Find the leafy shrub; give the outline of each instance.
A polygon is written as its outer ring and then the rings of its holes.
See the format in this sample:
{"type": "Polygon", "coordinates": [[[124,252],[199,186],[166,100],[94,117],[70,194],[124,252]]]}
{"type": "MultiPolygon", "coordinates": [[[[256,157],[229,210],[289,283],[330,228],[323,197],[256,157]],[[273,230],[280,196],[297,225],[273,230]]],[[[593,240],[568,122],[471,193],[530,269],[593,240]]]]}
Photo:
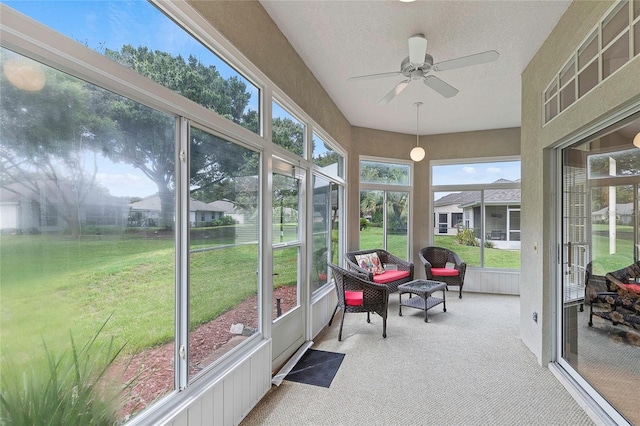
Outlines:
{"type": "Polygon", "coordinates": [[[0,398],[0,425],[117,425],[119,421],[119,413],[122,391],[132,388],[133,380],[121,387],[109,383],[107,371],[125,347],[114,348],[113,336],[107,343],[99,344],[98,337],[106,325],[106,321],[95,335],[79,351],[71,335],[71,346],[69,351],[56,355],[49,350],[44,342],[46,365],[33,364],[30,371],[24,371],[4,365],[2,371],[0,398]]]}
{"type": "Polygon", "coordinates": [[[489,241],[485,241],[484,243],[484,247],[487,248],[494,248],[495,246],[495,244],[493,242],[489,241]]]}
{"type": "Polygon", "coordinates": [[[364,218],[360,218],[360,229],[361,231],[367,229],[368,225],[368,220],[364,218]]]}
{"type": "Polygon", "coordinates": [[[222,216],[221,218],[214,221],[214,226],[224,226],[233,225],[237,224],[236,220],[232,218],[234,217],[228,216],[222,216]]]}
{"type": "Polygon", "coordinates": [[[459,229],[455,239],[459,244],[469,246],[480,246],[475,236],[473,229],[469,228],[462,228],[464,229],[459,229]]]}

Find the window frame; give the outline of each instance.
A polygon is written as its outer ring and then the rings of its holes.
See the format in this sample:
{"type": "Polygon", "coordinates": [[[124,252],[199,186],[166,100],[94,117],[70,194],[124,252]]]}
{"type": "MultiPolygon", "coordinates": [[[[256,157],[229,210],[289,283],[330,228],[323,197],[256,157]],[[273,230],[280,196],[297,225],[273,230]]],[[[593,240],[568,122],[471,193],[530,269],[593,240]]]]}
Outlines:
{"type": "MultiPolygon", "coordinates": [[[[441,192],[455,192],[476,191],[480,193],[481,222],[480,255],[480,266],[468,265],[472,268],[476,268],[488,270],[510,271],[511,269],[491,267],[485,266],[485,259],[484,252],[487,232],[486,227],[486,209],[484,192],[488,190],[503,189],[520,189],[521,187],[519,179],[517,182],[469,184],[431,185],[429,189],[429,200],[430,212],[427,217],[429,221],[429,241],[432,246],[434,243],[434,236],[440,235],[434,231],[438,224],[434,222],[436,219],[433,202],[435,194],[441,192]]],[[[494,157],[472,158],[449,160],[431,160],[429,164],[430,182],[433,182],[433,175],[434,167],[440,166],[451,165],[493,163],[521,161],[520,156],[506,156],[504,157],[494,157]]],[[[508,216],[510,211],[521,210],[521,202],[520,207],[516,208],[512,205],[504,205],[508,216]]],[[[465,227],[469,227],[469,216],[464,211],[462,221],[465,227]]]]}
{"type": "MultiPolygon", "coordinates": [[[[412,252],[411,248],[413,245],[413,209],[412,205],[414,201],[413,182],[414,169],[415,165],[413,161],[407,160],[359,155],[359,168],[358,209],[360,217],[360,195],[362,191],[382,191],[383,195],[383,249],[387,250],[387,193],[398,192],[406,192],[408,196],[407,223],[407,246],[406,259],[411,261],[412,257],[412,252]],[[395,165],[399,165],[408,166],[408,181],[406,185],[381,183],[363,183],[360,179],[363,161],[370,162],[377,162],[395,165]]],[[[359,248],[360,246],[360,240],[358,239],[359,248]]]]}
{"type": "Polygon", "coordinates": [[[634,9],[640,8],[640,4],[635,0],[617,0],[588,32],[561,67],[559,71],[554,73],[550,83],[546,86],[541,95],[542,105],[542,123],[544,127],[564,111],[568,109],[580,99],[595,89],[603,82],[630,63],[636,56],[640,55],[640,47],[635,45],[637,34],[634,38],[634,31],[640,28],[640,11],[634,9]],[[626,61],[604,77],[604,56],[612,47],[626,35],[628,42],[628,55],[626,61]],[[616,34],[611,36],[611,40],[603,46],[603,37],[604,27],[615,19],[618,12],[625,7],[627,7],[628,20],[627,25],[616,34]],[[598,63],[596,84],[581,94],[579,88],[579,77],[594,62],[598,63]],[[579,66],[580,53],[596,38],[596,52],[593,58],[588,59],[582,67],[579,66]],[[563,108],[560,94],[572,81],[574,85],[574,96],[572,101],[563,108]],[[573,77],[563,85],[561,85],[561,76],[573,60],[573,77]],[[555,105],[554,114],[547,114],[548,109],[555,105]]]}

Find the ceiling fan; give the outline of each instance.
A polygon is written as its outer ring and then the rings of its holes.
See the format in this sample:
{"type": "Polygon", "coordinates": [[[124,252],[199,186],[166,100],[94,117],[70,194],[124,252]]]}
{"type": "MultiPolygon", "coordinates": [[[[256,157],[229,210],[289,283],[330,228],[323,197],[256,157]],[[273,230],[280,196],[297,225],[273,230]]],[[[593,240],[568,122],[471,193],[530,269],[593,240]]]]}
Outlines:
{"type": "Polygon", "coordinates": [[[432,74],[432,72],[444,71],[491,62],[498,59],[499,53],[493,50],[449,60],[434,64],[432,56],[427,53],[427,40],[423,34],[415,34],[408,39],[409,55],[401,62],[400,71],[380,73],[351,77],[347,81],[355,81],[398,76],[402,75],[406,78],[399,83],[385,96],[377,104],[387,104],[405,89],[412,81],[421,80],[430,88],[447,98],[454,96],[460,91],[432,74]]]}

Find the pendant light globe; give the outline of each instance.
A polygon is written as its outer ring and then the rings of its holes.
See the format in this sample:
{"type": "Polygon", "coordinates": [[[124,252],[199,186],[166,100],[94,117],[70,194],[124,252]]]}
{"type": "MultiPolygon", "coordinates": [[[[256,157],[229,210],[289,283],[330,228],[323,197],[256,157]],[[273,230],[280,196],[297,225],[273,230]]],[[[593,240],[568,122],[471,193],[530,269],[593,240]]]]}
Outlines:
{"type": "Polygon", "coordinates": [[[410,157],[414,162],[418,162],[424,159],[426,154],[425,150],[419,146],[419,107],[424,103],[420,102],[416,102],[414,105],[416,106],[416,146],[410,152],[410,157]]]}

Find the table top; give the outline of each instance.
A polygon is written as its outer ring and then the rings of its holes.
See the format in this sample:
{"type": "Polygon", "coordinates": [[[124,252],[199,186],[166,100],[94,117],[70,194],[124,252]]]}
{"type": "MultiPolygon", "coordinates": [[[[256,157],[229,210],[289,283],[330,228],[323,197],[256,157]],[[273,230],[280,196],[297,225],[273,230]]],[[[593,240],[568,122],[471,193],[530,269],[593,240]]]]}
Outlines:
{"type": "Polygon", "coordinates": [[[407,292],[412,291],[427,292],[431,292],[439,290],[446,288],[446,284],[443,282],[430,280],[426,280],[418,279],[409,282],[398,286],[398,290],[407,292]]]}

